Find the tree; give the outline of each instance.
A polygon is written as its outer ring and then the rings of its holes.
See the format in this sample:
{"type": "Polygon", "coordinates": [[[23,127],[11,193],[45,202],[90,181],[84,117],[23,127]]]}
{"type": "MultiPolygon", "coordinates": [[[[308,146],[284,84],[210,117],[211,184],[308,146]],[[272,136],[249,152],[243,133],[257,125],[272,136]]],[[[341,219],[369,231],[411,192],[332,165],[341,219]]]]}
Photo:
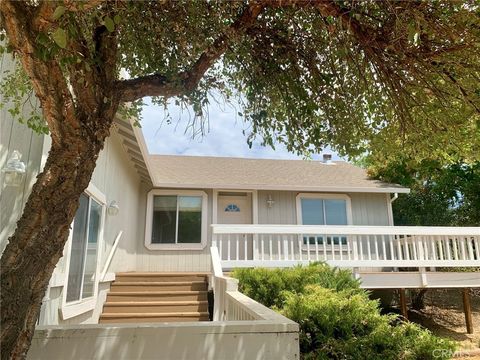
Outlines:
{"type": "Polygon", "coordinates": [[[400,195],[397,201],[393,203],[395,225],[448,226],[480,226],[480,160],[472,163],[458,162],[446,164],[439,160],[425,159],[418,162],[399,154],[396,159],[389,162],[378,163],[374,157],[367,157],[364,162],[373,177],[389,182],[401,184],[410,188],[412,193],[400,195]]]}
{"type": "Polygon", "coordinates": [[[256,0],[241,2],[212,1],[104,2],[98,0],[24,1],[0,0],[1,28],[8,44],[2,50],[12,51],[23,67],[17,76],[9,76],[4,87],[16,106],[20,106],[18,92],[31,85],[40,102],[45,125],[37,115],[25,121],[41,131],[46,124],[53,143],[43,171],[39,176],[1,259],[1,345],[3,358],[21,358],[26,356],[42,298],[55,265],[61,256],[80,195],[87,186],[115,115],[120,111],[131,115],[143,97],[149,96],[162,105],[170,99],[193,106],[198,122],[203,119],[208,103],[208,94],[213,92],[228,99],[236,98],[242,107],[241,115],[252,124],[252,138],[259,135],[265,143],[284,142],[290,150],[305,153],[328,144],[341,153],[353,156],[360,153],[381,134],[391,133],[403,138],[412,134],[448,131],[453,142],[463,135],[449,131],[451,124],[464,131],[479,125],[473,120],[479,112],[478,82],[480,21],[476,2],[425,2],[305,0],[256,0]],[[120,77],[123,69],[129,77],[120,77]]]}

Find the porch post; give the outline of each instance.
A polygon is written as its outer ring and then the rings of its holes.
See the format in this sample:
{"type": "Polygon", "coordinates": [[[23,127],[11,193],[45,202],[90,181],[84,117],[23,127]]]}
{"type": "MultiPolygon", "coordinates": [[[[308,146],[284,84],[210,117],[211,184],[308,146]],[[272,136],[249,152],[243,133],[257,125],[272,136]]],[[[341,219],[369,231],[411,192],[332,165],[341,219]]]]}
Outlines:
{"type": "Polygon", "coordinates": [[[471,308],[470,295],[470,289],[468,288],[464,288],[462,292],[463,298],[463,302],[465,317],[467,332],[469,334],[473,334],[473,324],[471,308]]]}
{"type": "Polygon", "coordinates": [[[404,318],[408,320],[408,311],[406,302],[406,298],[405,289],[399,289],[401,314],[404,318]]]}

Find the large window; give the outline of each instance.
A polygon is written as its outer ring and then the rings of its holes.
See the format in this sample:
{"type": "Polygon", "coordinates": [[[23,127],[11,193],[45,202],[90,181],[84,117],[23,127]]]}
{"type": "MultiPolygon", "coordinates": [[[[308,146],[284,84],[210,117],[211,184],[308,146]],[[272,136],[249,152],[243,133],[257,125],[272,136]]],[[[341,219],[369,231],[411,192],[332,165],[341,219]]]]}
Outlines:
{"type": "MultiPolygon", "coordinates": [[[[351,217],[350,213],[351,209],[349,197],[342,195],[300,194],[297,197],[298,223],[304,225],[347,225],[351,223],[350,219],[351,217]]],[[[304,243],[317,244],[323,244],[325,240],[328,245],[332,244],[337,245],[341,242],[345,245],[347,240],[345,236],[332,236],[319,234],[317,235],[304,236],[304,243]]]]}
{"type": "Polygon", "coordinates": [[[148,201],[147,221],[146,232],[146,246],[151,249],[179,249],[183,248],[196,249],[203,248],[206,238],[206,205],[207,199],[205,193],[196,191],[183,191],[179,192],[154,190],[149,194],[148,201]]]}
{"type": "Polygon", "coordinates": [[[98,285],[98,255],[100,247],[102,243],[102,234],[105,204],[106,200],[103,194],[98,191],[93,185],[90,185],[86,191],[79,197],[79,206],[75,215],[73,222],[69,240],[67,270],[66,287],[64,291],[62,307],[62,317],[65,319],[72,317],[93,309],[95,305],[98,285]]]}

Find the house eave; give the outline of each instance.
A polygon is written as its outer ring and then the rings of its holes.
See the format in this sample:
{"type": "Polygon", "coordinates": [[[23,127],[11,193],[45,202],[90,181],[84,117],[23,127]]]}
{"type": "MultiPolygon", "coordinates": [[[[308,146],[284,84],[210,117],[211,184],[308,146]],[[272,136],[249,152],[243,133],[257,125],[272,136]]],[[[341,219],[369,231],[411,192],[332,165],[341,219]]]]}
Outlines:
{"type": "Polygon", "coordinates": [[[163,183],[159,182],[154,184],[154,187],[159,188],[205,189],[237,190],[239,189],[244,190],[291,191],[314,192],[348,193],[410,193],[410,189],[402,187],[346,187],[338,186],[333,187],[321,186],[303,186],[281,185],[255,184],[251,184],[247,185],[243,184],[217,184],[185,183],[182,184],[178,183],[163,183]]]}

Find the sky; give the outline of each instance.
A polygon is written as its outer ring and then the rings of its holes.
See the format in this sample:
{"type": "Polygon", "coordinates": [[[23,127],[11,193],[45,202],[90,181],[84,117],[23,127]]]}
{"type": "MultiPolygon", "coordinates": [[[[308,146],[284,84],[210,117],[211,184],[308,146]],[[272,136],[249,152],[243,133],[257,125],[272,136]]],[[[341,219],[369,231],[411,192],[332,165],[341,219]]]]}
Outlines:
{"type": "MultiPolygon", "coordinates": [[[[221,106],[212,101],[209,110],[209,117],[208,128],[203,136],[199,134],[192,136],[194,132],[190,126],[190,116],[188,111],[181,111],[179,107],[172,106],[168,107],[172,118],[171,123],[166,122],[164,108],[151,104],[150,99],[146,99],[146,104],[142,112],[141,126],[147,145],[150,154],[158,154],[202,156],[217,156],[276,159],[297,159],[301,157],[288,152],[283,145],[277,144],[274,151],[271,147],[264,147],[257,141],[250,149],[247,143],[247,137],[243,133],[244,129],[248,135],[248,126],[240,117],[236,116],[238,110],[231,107],[221,106]]],[[[334,161],[340,158],[327,148],[324,152],[332,153],[334,161]]],[[[321,159],[321,154],[313,154],[312,159],[321,159]]]]}

